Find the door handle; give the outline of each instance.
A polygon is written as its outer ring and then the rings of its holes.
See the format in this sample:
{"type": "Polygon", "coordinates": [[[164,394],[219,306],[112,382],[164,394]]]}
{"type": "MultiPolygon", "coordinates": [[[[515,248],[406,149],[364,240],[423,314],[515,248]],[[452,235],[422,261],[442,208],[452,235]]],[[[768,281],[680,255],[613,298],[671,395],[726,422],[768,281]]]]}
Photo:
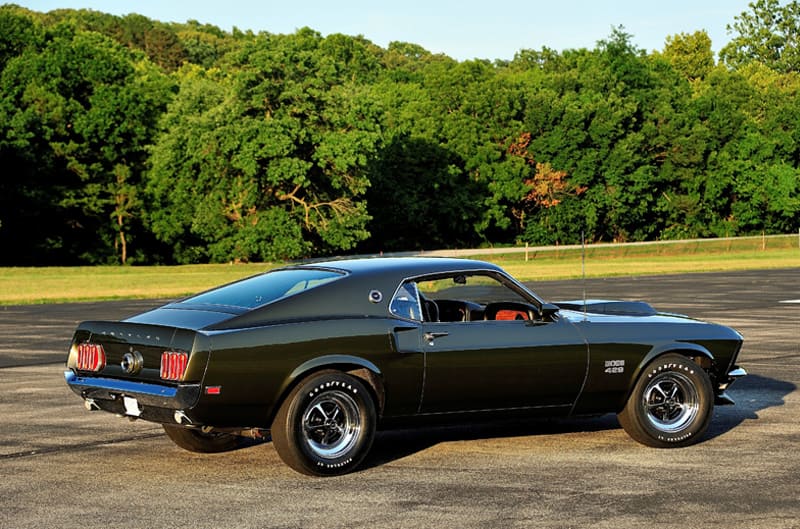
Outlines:
{"type": "Polygon", "coordinates": [[[425,332],[424,335],[424,339],[429,342],[432,343],[436,338],[448,336],[450,334],[447,332],[425,332]]]}

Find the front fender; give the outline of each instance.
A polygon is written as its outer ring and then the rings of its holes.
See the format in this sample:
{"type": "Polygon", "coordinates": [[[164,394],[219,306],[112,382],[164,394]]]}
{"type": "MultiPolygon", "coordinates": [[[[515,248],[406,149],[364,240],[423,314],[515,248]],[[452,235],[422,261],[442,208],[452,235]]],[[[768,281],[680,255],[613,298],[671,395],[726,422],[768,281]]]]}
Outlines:
{"type": "Polygon", "coordinates": [[[713,354],[706,348],[698,344],[690,342],[681,342],[677,341],[660,344],[652,348],[637,367],[636,376],[633,378],[637,378],[640,371],[646,365],[659,356],[669,352],[675,352],[690,356],[702,356],[707,358],[712,362],[716,361],[713,354]]]}
{"type": "MultiPolygon", "coordinates": [[[[687,342],[668,342],[655,346],[645,355],[637,366],[630,381],[625,398],[625,402],[629,397],[644,368],[651,362],[658,357],[667,353],[676,353],[695,358],[699,356],[709,359],[709,366],[713,364],[715,360],[713,355],[709,350],[702,346],[695,343],[687,342]]],[[[705,368],[707,366],[700,366],[705,368]]]]}

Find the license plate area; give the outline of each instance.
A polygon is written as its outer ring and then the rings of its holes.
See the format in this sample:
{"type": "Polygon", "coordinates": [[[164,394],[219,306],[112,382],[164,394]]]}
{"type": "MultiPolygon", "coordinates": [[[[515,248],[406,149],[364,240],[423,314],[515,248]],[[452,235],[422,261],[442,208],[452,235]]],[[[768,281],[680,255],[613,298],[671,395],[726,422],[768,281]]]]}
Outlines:
{"type": "Polygon", "coordinates": [[[137,400],[134,398],[126,396],[123,396],[123,401],[126,415],[130,416],[139,417],[141,414],[141,408],[137,400]]]}

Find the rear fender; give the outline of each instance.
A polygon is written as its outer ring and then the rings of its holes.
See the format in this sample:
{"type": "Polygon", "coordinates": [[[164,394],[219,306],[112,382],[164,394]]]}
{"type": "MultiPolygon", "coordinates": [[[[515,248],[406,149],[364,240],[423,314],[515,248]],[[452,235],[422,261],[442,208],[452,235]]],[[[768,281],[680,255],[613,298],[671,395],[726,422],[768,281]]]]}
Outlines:
{"type": "Polygon", "coordinates": [[[376,400],[376,406],[380,415],[382,411],[384,402],[383,377],[379,368],[373,363],[368,360],[356,356],[344,355],[326,355],[311,359],[296,367],[284,381],[279,392],[280,397],[276,400],[270,413],[271,420],[287,396],[299,382],[316,372],[330,369],[349,373],[361,379],[373,390],[376,400]]]}

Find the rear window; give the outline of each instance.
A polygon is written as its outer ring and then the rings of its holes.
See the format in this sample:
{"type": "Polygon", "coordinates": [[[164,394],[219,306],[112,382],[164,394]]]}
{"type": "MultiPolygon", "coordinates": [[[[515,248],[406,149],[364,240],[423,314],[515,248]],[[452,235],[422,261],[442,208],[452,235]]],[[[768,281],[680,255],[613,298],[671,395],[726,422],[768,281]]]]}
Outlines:
{"type": "Polygon", "coordinates": [[[342,273],[329,270],[313,269],[291,269],[289,270],[279,270],[256,276],[203,293],[184,300],[179,303],[190,305],[211,305],[253,308],[266,304],[283,297],[299,293],[343,277],[342,273]]]}

